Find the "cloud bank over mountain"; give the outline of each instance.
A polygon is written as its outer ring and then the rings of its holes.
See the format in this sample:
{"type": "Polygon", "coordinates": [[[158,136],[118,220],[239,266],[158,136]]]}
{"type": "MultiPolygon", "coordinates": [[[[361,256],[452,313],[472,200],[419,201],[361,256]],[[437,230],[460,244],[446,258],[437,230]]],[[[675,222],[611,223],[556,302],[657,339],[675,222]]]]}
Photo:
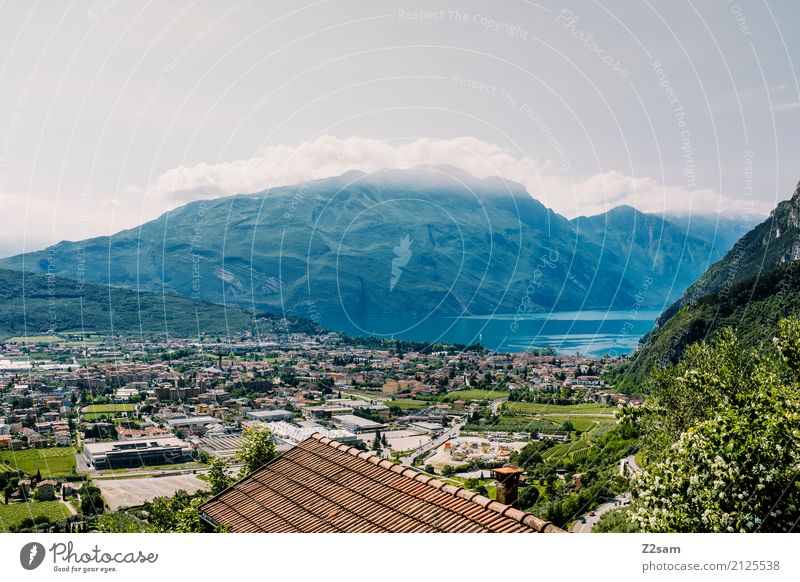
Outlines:
{"type": "Polygon", "coordinates": [[[393,142],[357,137],[342,138],[326,135],[293,146],[284,144],[267,146],[251,158],[220,163],[178,167],[163,173],[146,191],[148,198],[167,199],[175,206],[194,200],[261,191],[271,188],[340,175],[349,170],[372,172],[386,168],[406,168],[425,165],[447,165],[462,169],[479,178],[499,176],[522,184],[535,197],[551,208],[569,218],[598,214],[620,205],[629,205],[645,212],[679,214],[767,215],[771,207],[759,202],[732,198],[708,189],[688,190],[681,186],[660,183],[657,179],[646,176],[630,176],[612,169],[578,181],[557,171],[554,163],[525,156],[474,137],[459,137],[447,140],[420,138],[403,142],[393,142]]]}

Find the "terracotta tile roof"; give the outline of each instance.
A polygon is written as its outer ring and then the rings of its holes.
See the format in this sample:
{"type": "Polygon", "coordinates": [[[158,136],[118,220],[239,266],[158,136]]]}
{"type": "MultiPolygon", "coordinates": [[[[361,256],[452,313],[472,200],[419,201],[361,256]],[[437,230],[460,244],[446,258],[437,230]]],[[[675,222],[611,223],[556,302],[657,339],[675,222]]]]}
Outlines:
{"type": "Polygon", "coordinates": [[[351,533],[390,532],[422,533],[427,532],[511,532],[526,533],[563,531],[551,523],[465,489],[446,484],[422,473],[315,434],[241,481],[200,506],[201,515],[211,523],[229,525],[234,532],[345,532],[351,533]]]}

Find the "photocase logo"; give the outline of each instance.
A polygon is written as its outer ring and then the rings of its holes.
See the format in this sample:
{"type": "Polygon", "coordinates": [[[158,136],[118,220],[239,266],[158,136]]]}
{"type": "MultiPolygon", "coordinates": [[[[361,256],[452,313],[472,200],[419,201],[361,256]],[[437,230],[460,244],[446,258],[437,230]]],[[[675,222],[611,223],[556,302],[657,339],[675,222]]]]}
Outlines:
{"type": "Polygon", "coordinates": [[[401,237],[399,244],[393,248],[395,257],[392,259],[391,266],[390,293],[392,292],[412,256],[411,246],[412,242],[409,235],[401,237]]]}
{"type": "Polygon", "coordinates": [[[37,542],[30,542],[23,546],[20,552],[20,562],[23,568],[27,570],[33,570],[39,567],[43,562],[46,553],[43,545],[37,542]]]}

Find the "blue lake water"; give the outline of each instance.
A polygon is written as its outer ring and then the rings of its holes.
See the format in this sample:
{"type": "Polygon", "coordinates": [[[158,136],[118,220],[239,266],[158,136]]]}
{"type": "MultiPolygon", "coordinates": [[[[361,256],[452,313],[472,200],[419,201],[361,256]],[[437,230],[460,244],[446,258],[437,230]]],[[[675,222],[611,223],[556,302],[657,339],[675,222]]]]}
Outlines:
{"type": "Polygon", "coordinates": [[[640,338],[654,327],[659,311],[588,311],[527,314],[522,318],[514,314],[496,314],[488,316],[468,316],[454,317],[432,316],[425,318],[390,316],[369,316],[356,319],[341,315],[323,316],[320,322],[323,326],[355,336],[372,336],[428,342],[447,342],[468,344],[478,342],[490,349],[502,352],[524,351],[533,348],[552,348],[563,354],[579,353],[592,356],[628,354],[635,348],[640,338]]]}

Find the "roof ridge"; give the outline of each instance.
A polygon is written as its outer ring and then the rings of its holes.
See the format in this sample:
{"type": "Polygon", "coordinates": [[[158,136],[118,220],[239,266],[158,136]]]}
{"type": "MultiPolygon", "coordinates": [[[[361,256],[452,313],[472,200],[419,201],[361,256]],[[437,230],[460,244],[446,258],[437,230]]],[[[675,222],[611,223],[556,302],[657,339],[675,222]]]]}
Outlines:
{"type": "Polygon", "coordinates": [[[308,438],[313,438],[319,442],[390,471],[397,473],[402,476],[419,482],[425,485],[476,504],[485,509],[490,510],[544,533],[563,533],[563,530],[551,522],[542,519],[532,514],[488,498],[468,489],[448,484],[415,469],[401,465],[380,457],[374,452],[363,451],[325,436],[319,433],[314,433],[308,438]],[[408,471],[414,475],[407,474],[408,471]]]}

